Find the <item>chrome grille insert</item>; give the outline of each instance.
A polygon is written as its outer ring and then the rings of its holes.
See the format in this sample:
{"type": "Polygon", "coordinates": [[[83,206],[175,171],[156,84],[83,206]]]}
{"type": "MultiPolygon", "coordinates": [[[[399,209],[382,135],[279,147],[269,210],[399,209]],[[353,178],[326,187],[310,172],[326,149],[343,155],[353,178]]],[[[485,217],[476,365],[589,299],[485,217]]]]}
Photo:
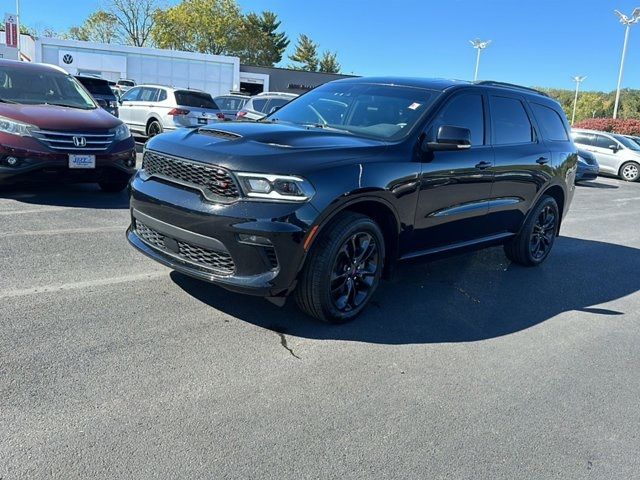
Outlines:
{"type": "Polygon", "coordinates": [[[146,175],[160,178],[199,190],[208,199],[216,201],[231,201],[239,198],[239,190],[231,175],[224,169],[217,166],[194,162],[182,159],[152,151],[145,151],[143,159],[142,170],[146,175]]]}
{"type": "Polygon", "coordinates": [[[51,149],[61,151],[85,152],[94,151],[105,151],[110,147],[114,139],[115,135],[109,132],[101,133],[77,132],[52,131],[48,130],[37,130],[33,132],[34,137],[51,149]]]}
{"type": "Polygon", "coordinates": [[[220,275],[230,275],[234,273],[235,269],[235,265],[232,258],[229,253],[210,250],[189,243],[181,240],[166,236],[151,228],[145,225],[136,219],[135,222],[135,232],[144,242],[166,254],[173,256],[181,260],[209,270],[220,275]],[[172,249],[168,248],[167,244],[172,244],[178,247],[172,249]],[[166,242],[165,243],[165,239],[170,239],[166,242]]]}

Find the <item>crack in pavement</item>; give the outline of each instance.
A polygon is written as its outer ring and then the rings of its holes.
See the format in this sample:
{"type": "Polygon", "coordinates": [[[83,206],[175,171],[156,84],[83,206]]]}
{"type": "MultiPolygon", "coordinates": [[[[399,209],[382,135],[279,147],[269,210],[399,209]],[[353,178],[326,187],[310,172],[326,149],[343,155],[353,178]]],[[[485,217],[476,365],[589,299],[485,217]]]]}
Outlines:
{"type": "Polygon", "coordinates": [[[294,357],[297,359],[301,359],[302,358],[295,354],[293,350],[288,346],[288,343],[284,333],[278,332],[276,332],[277,334],[280,338],[280,342],[282,346],[283,347],[294,357]]]}

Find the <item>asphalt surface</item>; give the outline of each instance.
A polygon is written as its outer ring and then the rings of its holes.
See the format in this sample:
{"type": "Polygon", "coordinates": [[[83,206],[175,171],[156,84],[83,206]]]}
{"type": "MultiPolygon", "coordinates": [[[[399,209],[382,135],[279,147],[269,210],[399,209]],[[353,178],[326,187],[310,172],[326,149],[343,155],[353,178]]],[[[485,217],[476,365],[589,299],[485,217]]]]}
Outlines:
{"type": "Polygon", "coordinates": [[[281,309],[261,299],[240,296],[173,273],[130,249],[123,235],[129,219],[125,194],[103,194],[94,186],[41,187],[0,192],[0,479],[38,478],[82,479],[147,478],[214,479],[390,478],[468,479],[628,479],[640,477],[640,292],[640,186],[606,178],[579,189],[553,254],[541,268],[527,269],[509,264],[499,248],[437,261],[403,264],[394,280],[383,283],[373,305],[356,322],[338,327],[319,324],[299,314],[292,301],[281,309]]]}

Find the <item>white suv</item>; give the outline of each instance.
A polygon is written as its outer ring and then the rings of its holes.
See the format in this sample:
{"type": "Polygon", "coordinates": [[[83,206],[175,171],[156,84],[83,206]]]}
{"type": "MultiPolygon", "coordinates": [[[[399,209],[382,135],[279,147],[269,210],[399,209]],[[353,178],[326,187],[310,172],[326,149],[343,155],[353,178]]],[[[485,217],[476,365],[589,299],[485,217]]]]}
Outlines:
{"type": "Polygon", "coordinates": [[[194,127],[219,122],[224,117],[211,95],[203,91],[188,89],[181,89],[157,85],[140,85],[130,89],[121,97],[119,112],[121,120],[129,126],[130,130],[148,137],[152,137],[165,131],[185,127],[194,127]]]}
{"type": "Polygon", "coordinates": [[[623,180],[632,182],[640,180],[640,145],[629,138],[621,135],[605,132],[580,129],[573,129],[572,132],[573,141],[578,147],[593,153],[600,167],[600,172],[617,176],[623,180]]]}
{"type": "Polygon", "coordinates": [[[236,114],[236,119],[241,120],[259,120],[292,100],[298,96],[297,94],[276,92],[264,92],[250,98],[240,111],[236,114]]]}

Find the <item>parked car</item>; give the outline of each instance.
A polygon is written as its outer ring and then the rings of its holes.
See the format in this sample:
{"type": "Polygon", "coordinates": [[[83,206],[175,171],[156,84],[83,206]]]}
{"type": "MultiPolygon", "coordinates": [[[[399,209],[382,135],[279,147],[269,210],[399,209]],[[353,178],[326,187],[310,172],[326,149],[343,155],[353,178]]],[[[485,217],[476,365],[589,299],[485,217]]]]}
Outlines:
{"type": "Polygon", "coordinates": [[[122,93],[124,93],[134,86],[136,86],[136,82],[132,80],[128,79],[121,79],[116,82],[116,86],[119,88],[122,93]]]}
{"type": "Polygon", "coordinates": [[[595,180],[599,173],[599,166],[596,158],[594,154],[583,149],[578,149],[578,160],[576,176],[576,183],[593,180],[595,180]]]}
{"type": "Polygon", "coordinates": [[[6,60],[0,60],[0,185],[25,181],[46,181],[97,182],[104,191],[114,192],[124,189],[135,170],[136,155],[134,141],[127,127],[118,119],[101,108],[76,78],[56,66],[6,60]]]}
{"type": "Polygon", "coordinates": [[[636,136],[625,135],[625,136],[633,141],[637,144],[640,145],[640,137],[636,136]]]}
{"type": "Polygon", "coordinates": [[[107,80],[90,76],[76,76],[76,79],[82,84],[98,103],[101,107],[118,118],[118,98],[112,90],[107,80]]]}
{"type": "Polygon", "coordinates": [[[232,94],[227,95],[222,95],[214,98],[215,102],[222,111],[225,120],[235,120],[237,114],[244,106],[251,97],[246,95],[232,94]]]}
{"type": "Polygon", "coordinates": [[[262,118],[283,106],[298,96],[297,94],[274,92],[264,92],[250,98],[238,112],[236,118],[239,120],[251,120],[255,121],[262,118]]]}
{"type": "Polygon", "coordinates": [[[151,137],[168,130],[185,127],[194,127],[216,123],[225,118],[210,94],[199,90],[183,89],[157,85],[140,85],[130,89],[122,96],[120,106],[120,117],[129,127],[133,131],[151,137]]]}
{"type": "Polygon", "coordinates": [[[502,244],[511,261],[528,266],[539,265],[548,257],[574,194],[577,150],[569,136],[570,128],[559,103],[532,89],[493,82],[470,83],[459,81],[383,78],[350,78],[327,83],[290,102],[260,122],[226,122],[202,128],[172,132],[148,141],[141,169],[132,181],[130,243],[144,254],[180,272],[235,291],[266,297],[279,304],[292,292],[302,310],[323,321],[340,322],[351,320],[363,310],[376,290],[383,273],[388,273],[396,261],[502,244]]]}
{"type": "Polygon", "coordinates": [[[588,151],[594,154],[599,165],[600,173],[608,174],[617,176],[623,180],[631,182],[640,180],[640,145],[625,136],[606,132],[578,129],[573,129],[573,139],[575,144],[580,148],[588,151]]]}

